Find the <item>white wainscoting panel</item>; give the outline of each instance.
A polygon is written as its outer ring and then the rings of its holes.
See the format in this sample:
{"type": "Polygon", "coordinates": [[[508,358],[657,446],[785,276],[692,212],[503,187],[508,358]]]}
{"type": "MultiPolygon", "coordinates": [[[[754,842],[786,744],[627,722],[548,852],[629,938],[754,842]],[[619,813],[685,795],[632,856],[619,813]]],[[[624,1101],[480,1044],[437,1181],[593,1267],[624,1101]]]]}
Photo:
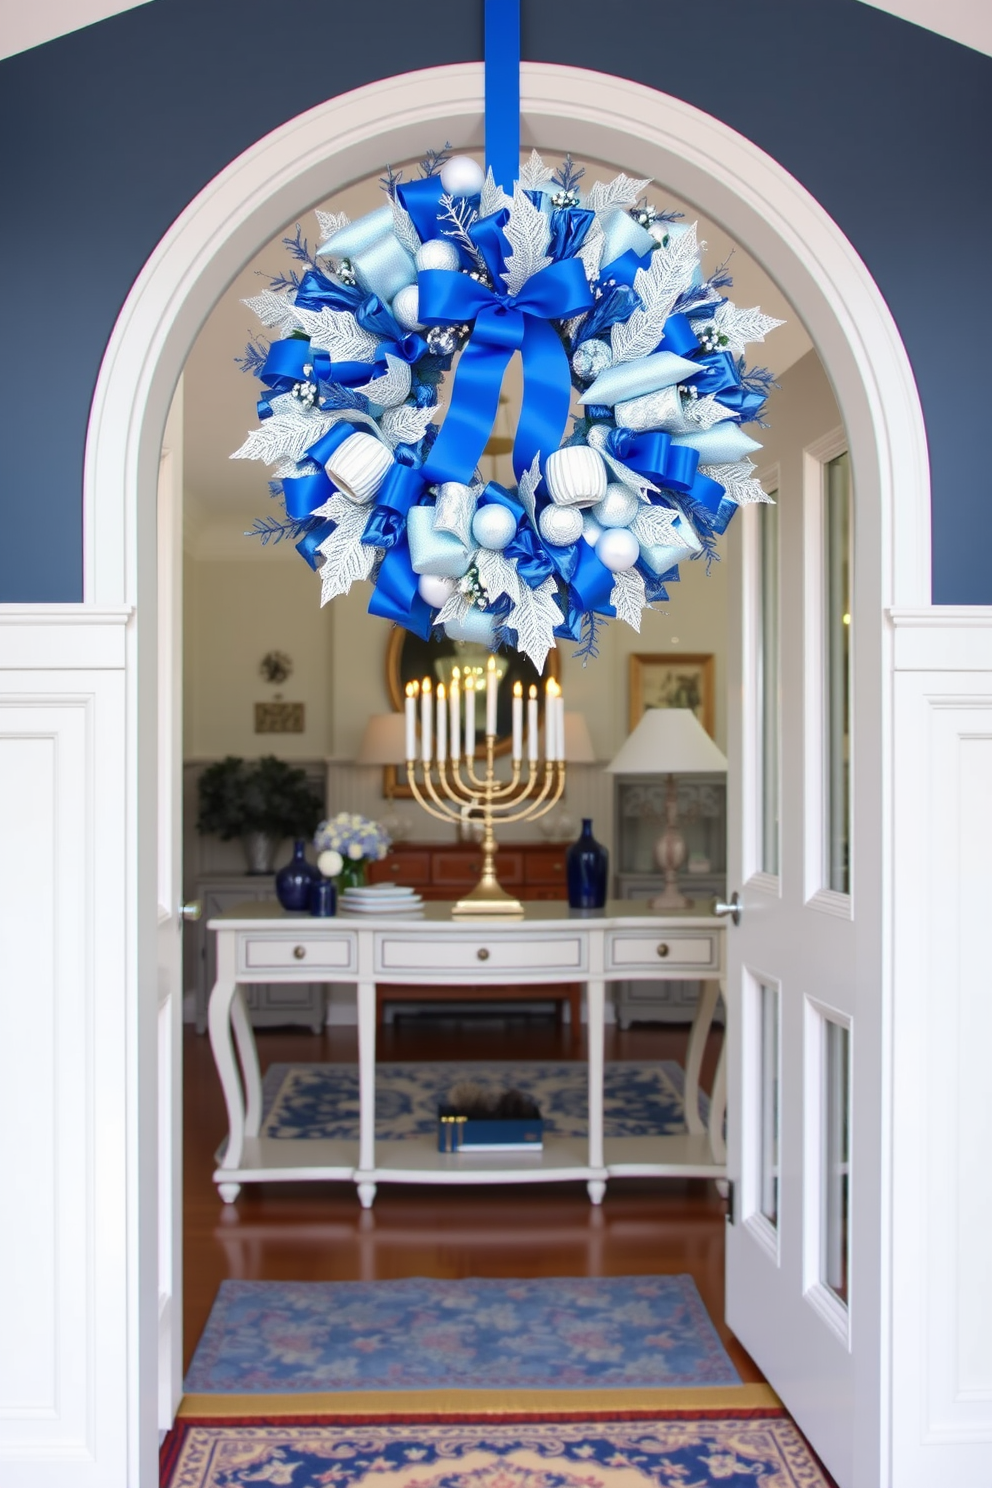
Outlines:
{"type": "Polygon", "coordinates": [[[989,612],[936,612],[931,630],[917,610],[900,636],[902,617],[896,614],[897,651],[910,668],[896,672],[894,861],[896,910],[893,1039],[892,1369],[893,1373],[893,1484],[898,1488],[931,1488],[934,1483],[992,1483],[992,1268],[989,1264],[992,1205],[988,1163],[992,1125],[992,693],[989,612]],[[968,671],[912,670],[913,660],[926,663],[951,635],[968,671]],[[986,670],[974,665],[984,654],[986,670]]]}
{"type": "MultiPolygon", "coordinates": [[[[0,671],[0,1083],[0,1166],[3,1190],[0,1248],[0,1483],[15,1488],[120,1488],[126,1480],[127,1306],[124,935],[124,672],[107,661],[123,654],[121,615],[81,628],[72,645],[81,661],[90,636],[95,667],[59,671],[55,666],[0,671]]],[[[60,627],[49,625],[27,638],[4,616],[5,655],[42,657],[47,634],[57,654],[60,627]]]]}

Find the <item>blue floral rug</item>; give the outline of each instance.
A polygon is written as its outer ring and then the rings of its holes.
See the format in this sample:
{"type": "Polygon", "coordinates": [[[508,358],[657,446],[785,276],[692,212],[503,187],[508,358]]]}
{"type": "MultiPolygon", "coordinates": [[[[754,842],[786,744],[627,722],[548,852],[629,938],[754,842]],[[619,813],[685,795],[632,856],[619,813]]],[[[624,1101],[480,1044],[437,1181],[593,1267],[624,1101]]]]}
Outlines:
{"type": "MultiPolygon", "coordinates": [[[[515,1088],[534,1096],[550,1134],[583,1137],[587,1131],[587,1067],[584,1061],[525,1062],[379,1063],[376,1070],[376,1135],[381,1141],[436,1134],[438,1105],[454,1086],[469,1080],[496,1091],[515,1088]]],[[[357,1064],[294,1064],[271,1064],[263,1081],[263,1136],[281,1138],[358,1138],[359,1089],[357,1064]]],[[[684,1132],[683,1070],[676,1061],[607,1063],[604,1076],[605,1136],[622,1137],[684,1132]]],[[[700,1110],[706,1120],[708,1100],[700,1095],[700,1110]]]]}
{"type": "Polygon", "coordinates": [[[597,1278],[489,1279],[440,1280],[419,1278],[373,1282],[223,1281],[183,1387],[187,1394],[278,1394],[345,1391],[490,1390],[737,1386],[740,1382],[689,1275],[597,1278]]]}
{"type": "Polygon", "coordinates": [[[163,1446],[161,1488],[235,1488],[257,1482],[301,1488],[555,1488],[769,1488],[831,1488],[829,1483],[793,1423],[780,1414],[698,1415],[677,1417],[512,1423],[363,1424],[357,1425],[288,1422],[277,1424],[181,1424],[163,1446]]]}

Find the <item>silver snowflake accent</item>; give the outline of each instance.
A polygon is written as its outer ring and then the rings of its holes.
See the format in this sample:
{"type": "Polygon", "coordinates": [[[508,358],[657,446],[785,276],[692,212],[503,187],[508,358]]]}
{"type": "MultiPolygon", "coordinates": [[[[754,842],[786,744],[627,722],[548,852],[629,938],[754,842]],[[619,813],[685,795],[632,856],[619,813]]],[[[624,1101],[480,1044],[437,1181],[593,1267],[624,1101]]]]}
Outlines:
{"type": "Polygon", "coordinates": [[[372,362],[375,358],[379,342],[378,338],[358,325],[354,315],[349,311],[324,307],[318,311],[298,308],[296,314],[314,349],[328,351],[332,361],[349,361],[372,362]]]}
{"type": "Polygon", "coordinates": [[[659,489],[651,480],[629,467],[610,453],[606,444],[610,430],[607,424],[597,424],[591,428],[587,437],[588,444],[598,452],[607,464],[616,479],[622,482],[637,493],[642,501],[649,502],[650,493],[658,493],[659,489]]]}
{"type": "Polygon", "coordinates": [[[724,487],[727,498],[739,506],[760,503],[775,504],[770,496],[766,493],[758,480],[751,478],[756,467],[749,459],[733,463],[699,467],[699,473],[716,481],[724,487]]]}
{"type": "Polygon", "coordinates": [[[512,207],[512,200],[495,181],[491,166],[487,172],[480,196],[480,217],[486,217],[512,207]]]}
{"type": "Polygon", "coordinates": [[[456,482],[446,482],[438,487],[434,519],[434,529],[454,534],[466,549],[471,549],[473,545],[471,526],[477,503],[476,493],[469,487],[456,482]]]}
{"type": "Polygon", "coordinates": [[[519,294],[527,280],[552,262],[546,251],[550,241],[550,222],[543,212],[534,206],[519,184],[515,186],[512,208],[503,232],[512,249],[506,260],[506,270],[502,275],[511,296],[519,294]]]}
{"type": "Polygon", "coordinates": [[[306,410],[290,393],[272,401],[273,413],[257,429],[250,431],[243,445],[231,455],[230,459],[257,459],[271,465],[282,460],[297,462],[303,459],[306,450],[330,429],[334,419],[315,410],[306,410]]]}
{"type": "Polygon", "coordinates": [[[289,336],[292,332],[301,328],[302,324],[296,308],[286,295],[267,289],[258,296],[242,300],[243,304],[249,308],[266,327],[275,328],[284,336],[289,336]]]}
{"type": "Polygon", "coordinates": [[[380,551],[359,541],[369,518],[365,508],[356,506],[339,492],[319,509],[319,514],[337,522],[337,527],[319,546],[318,551],[325,560],[320,570],[321,582],[321,606],[349,591],[355,581],[369,579],[380,551]]]}
{"type": "Polygon", "coordinates": [[[390,202],[393,218],[393,234],[404,249],[408,251],[411,255],[415,255],[421,244],[420,238],[412,219],[397,198],[392,198],[390,202]]]}
{"type": "Polygon", "coordinates": [[[520,169],[520,184],[525,190],[542,191],[553,179],[554,171],[547,166],[536,149],[532,149],[529,159],[520,169]]]}
{"type": "Polygon", "coordinates": [[[476,563],[481,581],[491,602],[505,593],[514,603],[519,603],[521,591],[521,583],[514,563],[504,557],[503,552],[480,548],[476,555],[476,563]]]}
{"type": "Polygon", "coordinates": [[[636,180],[622,173],[608,183],[595,182],[586,199],[586,207],[595,212],[598,219],[607,216],[617,208],[628,209],[635,204],[650,184],[650,179],[636,180]]]}
{"type": "Polygon", "coordinates": [[[404,403],[409,393],[411,384],[411,364],[386,352],[387,373],[372,380],[361,388],[362,393],[374,403],[384,408],[391,408],[404,403]]]}
{"type": "Polygon", "coordinates": [[[634,311],[626,322],[614,324],[611,333],[611,343],[615,364],[652,353],[661,340],[665,324],[678,297],[690,283],[699,261],[699,247],[696,237],[696,225],[692,224],[684,233],[672,238],[667,247],[660,247],[653,253],[648,268],[636,271],[634,288],[642,303],[643,309],[634,311]]]}
{"type": "Polygon", "coordinates": [[[553,577],[549,576],[535,590],[523,582],[520,587],[520,600],[512,606],[506,621],[508,627],[516,630],[518,638],[517,649],[529,657],[538,671],[542,672],[548,652],[556,646],[554,631],[562,622],[562,613],[556,602],[557,587],[553,577]]]}
{"type": "Polygon", "coordinates": [[[747,343],[764,341],[765,336],[772,330],[783,324],[782,320],[766,315],[757,307],[742,309],[726,300],[715,312],[714,321],[719,333],[726,338],[729,344],[727,348],[734,355],[742,355],[747,343]]]}
{"type": "Polygon", "coordinates": [[[631,626],[635,631],[640,632],[642,611],[646,603],[646,592],[644,579],[638,571],[634,568],[614,574],[614,584],[610,597],[610,604],[616,609],[616,617],[631,626]]]}
{"type": "Polygon", "coordinates": [[[322,243],[326,243],[332,236],[350,223],[350,219],[347,213],[343,212],[338,213],[321,211],[321,209],[316,209],[316,215],[322,243]]]}
{"type": "Polygon", "coordinates": [[[415,445],[420,443],[436,410],[432,408],[420,408],[405,404],[385,410],[379,422],[383,437],[392,449],[401,443],[415,445]]]}
{"type": "Polygon", "coordinates": [[[665,508],[652,504],[641,508],[631,522],[630,529],[643,547],[666,546],[677,546],[680,542],[679,535],[673,525],[673,520],[678,514],[665,508]]]}
{"type": "Polygon", "coordinates": [[[535,456],[529,469],[522,474],[518,486],[518,495],[521,502],[524,506],[534,530],[538,532],[536,513],[536,490],[542,478],[540,466],[540,451],[535,456]]]}

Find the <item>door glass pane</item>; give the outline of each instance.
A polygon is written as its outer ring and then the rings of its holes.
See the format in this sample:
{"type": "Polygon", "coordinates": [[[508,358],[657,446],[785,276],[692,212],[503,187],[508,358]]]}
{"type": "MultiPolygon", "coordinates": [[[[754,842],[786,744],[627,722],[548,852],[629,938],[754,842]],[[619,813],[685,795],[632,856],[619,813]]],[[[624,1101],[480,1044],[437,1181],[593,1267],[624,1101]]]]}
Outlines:
{"type": "Polygon", "coordinates": [[[821,1198],[821,1280],[845,1305],[849,1299],[850,1180],[850,1030],[828,1019],[824,1023],[823,1062],[823,1105],[822,1120],[823,1148],[821,1159],[823,1190],[821,1198]]]}
{"type": "Polygon", "coordinates": [[[760,984],[760,1119],[759,1198],[760,1211],[773,1226],[777,1227],[779,1200],[779,996],[777,987],[760,984]]]}
{"type": "Polygon", "coordinates": [[[827,887],[842,893],[850,893],[850,735],[851,545],[851,493],[849,455],[845,453],[827,463],[825,497],[825,608],[827,833],[826,848],[827,887]]]}
{"type": "MultiPolygon", "coordinates": [[[[779,874],[779,532],[777,505],[763,505],[761,509],[760,582],[759,724],[761,731],[760,753],[761,763],[761,870],[772,875],[779,874]]],[[[774,500],[778,492],[771,492],[774,500]]]]}

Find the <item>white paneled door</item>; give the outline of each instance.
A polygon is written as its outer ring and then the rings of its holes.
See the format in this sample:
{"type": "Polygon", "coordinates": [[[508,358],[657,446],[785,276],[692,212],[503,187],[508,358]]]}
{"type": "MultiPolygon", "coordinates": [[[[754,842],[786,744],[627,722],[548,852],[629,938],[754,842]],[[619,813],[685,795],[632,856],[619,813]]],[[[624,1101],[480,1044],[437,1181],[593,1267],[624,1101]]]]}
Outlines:
{"type": "Polygon", "coordinates": [[[839,431],[790,452],[766,479],[778,498],[775,507],[748,507],[742,514],[738,647],[732,666],[731,819],[730,886],[740,893],[740,920],[728,929],[728,993],[732,1006],[730,1170],[733,1185],[727,1256],[727,1321],[787,1405],[843,1488],[856,1488],[879,1480],[878,1198],[881,1182],[877,1114],[878,845],[871,803],[872,761],[881,748],[871,702],[872,644],[859,633],[856,508],[844,435],[839,431]]]}

